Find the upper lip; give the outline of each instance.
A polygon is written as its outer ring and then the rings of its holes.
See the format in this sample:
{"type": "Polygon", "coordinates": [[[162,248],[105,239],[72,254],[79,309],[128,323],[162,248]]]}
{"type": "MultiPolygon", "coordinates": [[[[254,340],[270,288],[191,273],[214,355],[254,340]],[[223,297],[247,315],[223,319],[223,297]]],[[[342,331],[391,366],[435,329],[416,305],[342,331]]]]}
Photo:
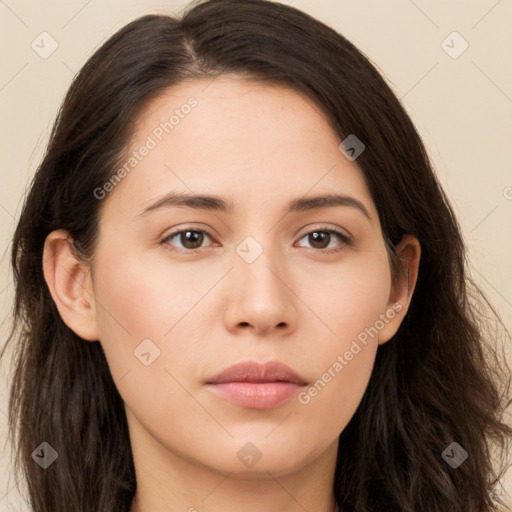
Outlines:
{"type": "Polygon", "coordinates": [[[304,379],[288,366],[277,361],[273,361],[262,364],[254,361],[245,361],[226,368],[216,376],[207,382],[209,384],[216,384],[230,382],[289,382],[303,385],[308,383],[304,379]]]}

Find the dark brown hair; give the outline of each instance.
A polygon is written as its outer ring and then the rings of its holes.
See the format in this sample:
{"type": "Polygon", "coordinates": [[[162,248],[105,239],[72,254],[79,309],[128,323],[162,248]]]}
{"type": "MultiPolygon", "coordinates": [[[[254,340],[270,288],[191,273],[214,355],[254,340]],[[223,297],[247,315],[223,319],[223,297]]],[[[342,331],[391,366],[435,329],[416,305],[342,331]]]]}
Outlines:
{"type": "Polygon", "coordinates": [[[395,279],[397,258],[393,248],[406,233],[418,237],[422,248],[418,280],[409,311],[393,340],[379,347],[371,379],[357,411],[340,436],[334,490],[337,503],[344,512],[396,511],[489,512],[504,504],[494,492],[506,466],[505,457],[512,430],[502,419],[510,401],[510,369],[497,357],[495,345],[501,335],[511,339],[506,329],[493,331],[491,321],[502,327],[499,317],[469,276],[461,231],[447,199],[436,178],[422,141],[400,102],[366,56],[339,33],[295,8],[264,0],[213,0],[191,5],[181,18],[149,14],[128,24],[106,41],[92,56],[73,80],[53,127],[46,153],[34,176],[13,239],[11,261],[15,283],[14,322],[7,344],[16,339],[9,409],[11,434],[16,450],[16,467],[25,477],[33,512],[128,512],[137,487],[123,402],[110,373],[100,343],[84,342],[62,322],[41,271],[44,240],[51,231],[62,228],[70,233],[79,257],[90,262],[94,253],[102,204],[92,192],[106,182],[122,162],[136,121],[146,105],[168,88],[188,78],[210,78],[232,72],[244,79],[283,85],[307,95],[325,113],[340,141],[354,133],[367,147],[357,160],[377,208],[395,279]],[[32,451],[45,440],[60,454],[56,462],[44,471],[32,460],[32,451]],[[455,440],[470,454],[467,460],[455,470],[443,460],[441,453],[455,440]]]}

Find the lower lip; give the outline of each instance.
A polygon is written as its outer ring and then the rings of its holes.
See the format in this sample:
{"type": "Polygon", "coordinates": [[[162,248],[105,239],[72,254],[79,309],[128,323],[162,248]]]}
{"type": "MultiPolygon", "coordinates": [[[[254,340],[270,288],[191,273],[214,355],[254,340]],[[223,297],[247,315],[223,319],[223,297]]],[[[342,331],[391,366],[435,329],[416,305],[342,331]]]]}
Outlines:
{"type": "Polygon", "coordinates": [[[222,397],[244,407],[255,409],[265,409],[274,408],[286,402],[296,395],[305,386],[290,382],[268,382],[264,383],[246,382],[225,382],[227,383],[210,384],[209,388],[222,397]]]}

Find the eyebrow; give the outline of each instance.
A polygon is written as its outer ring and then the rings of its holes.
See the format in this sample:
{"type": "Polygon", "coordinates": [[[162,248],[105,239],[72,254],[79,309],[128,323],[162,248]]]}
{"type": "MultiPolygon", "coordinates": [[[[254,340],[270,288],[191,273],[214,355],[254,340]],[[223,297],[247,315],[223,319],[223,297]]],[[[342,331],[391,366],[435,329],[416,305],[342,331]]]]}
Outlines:
{"type": "MultiPolygon", "coordinates": [[[[234,205],[231,201],[227,201],[217,196],[190,194],[186,192],[170,192],[158,200],[141,211],[134,219],[142,218],[151,212],[164,208],[179,207],[186,207],[194,209],[227,213],[233,213],[234,209],[234,205]]],[[[304,197],[292,200],[288,204],[286,210],[286,214],[309,211],[322,208],[340,206],[351,207],[360,211],[372,223],[372,219],[367,209],[361,201],[351,196],[340,194],[326,194],[312,197],[304,197]]]]}

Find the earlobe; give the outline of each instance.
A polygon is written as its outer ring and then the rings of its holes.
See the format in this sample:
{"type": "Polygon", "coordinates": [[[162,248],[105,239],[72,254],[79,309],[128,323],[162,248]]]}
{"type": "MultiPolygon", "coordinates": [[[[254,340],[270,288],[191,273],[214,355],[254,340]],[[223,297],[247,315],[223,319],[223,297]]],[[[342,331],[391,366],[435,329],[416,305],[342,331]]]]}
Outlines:
{"type": "Polygon", "coordinates": [[[416,284],[418,275],[421,252],[421,247],[417,238],[408,234],[403,236],[402,240],[396,245],[396,253],[402,263],[404,271],[402,275],[393,283],[387,306],[387,313],[391,318],[384,328],[379,332],[379,344],[383,344],[392,338],[397,331],[407,312],[411,301],[416,284]]]}
{"type": "Polygon", "coordinates": [[[79,336],[87,341],[98,341],[98,336],[96,312],[90,269],[82,262],[77,259],[68,232],[64,230],[55,230],[48,235],[45,242],[43,254],[43,269],[45,280],[61,317],[65,324],[79,336]]]}

